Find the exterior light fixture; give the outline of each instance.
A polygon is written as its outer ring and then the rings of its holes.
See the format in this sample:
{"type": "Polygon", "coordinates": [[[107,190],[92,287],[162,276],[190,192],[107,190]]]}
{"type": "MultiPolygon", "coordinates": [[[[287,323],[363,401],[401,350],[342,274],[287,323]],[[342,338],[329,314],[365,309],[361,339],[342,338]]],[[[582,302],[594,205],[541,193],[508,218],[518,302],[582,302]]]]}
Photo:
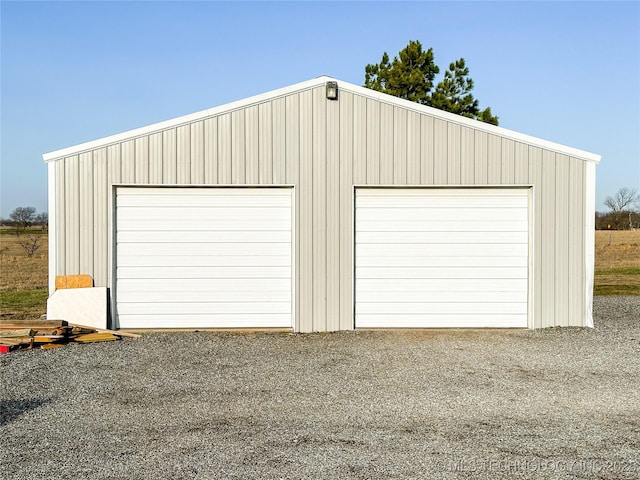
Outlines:
{"type": "Polygon", "coordinates": [[[330,100],[337,100],[338,96],[338,86],[336,81],[330,81],[326,83],[326,98],[330,100]]]}

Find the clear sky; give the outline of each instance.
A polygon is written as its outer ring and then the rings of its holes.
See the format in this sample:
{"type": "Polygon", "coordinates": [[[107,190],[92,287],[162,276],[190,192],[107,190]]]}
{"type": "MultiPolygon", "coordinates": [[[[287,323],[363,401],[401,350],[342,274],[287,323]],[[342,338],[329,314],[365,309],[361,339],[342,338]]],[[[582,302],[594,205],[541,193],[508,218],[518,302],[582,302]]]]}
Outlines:
{"type": "Polygon", "coordinates": [[[433,47],[437,64],[444,70],[452,60],[465,57],[481,107],[489,106],[500,118],[500,126],[603,155],[597,170],[596,209],[604,211],[603,200],[623,186],[640,189],[640,2],[212,2],[1,2],[1,176],[0,215],[6,218],[16,206],[34,206],[39,211],[47,211],[47,170],[41,154],[212,107],[326,74],[351,83],[363,84],[365,64],[379,62],[384,50],[393,56],[411,40],[420,40],[425,48],[433,47]]]}

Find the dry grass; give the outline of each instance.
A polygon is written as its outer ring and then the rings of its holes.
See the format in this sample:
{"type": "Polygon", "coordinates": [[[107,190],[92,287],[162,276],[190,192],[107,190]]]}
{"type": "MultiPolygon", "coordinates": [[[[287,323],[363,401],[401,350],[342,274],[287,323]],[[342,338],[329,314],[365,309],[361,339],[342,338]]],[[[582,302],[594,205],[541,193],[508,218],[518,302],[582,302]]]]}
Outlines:
{"type": "Polygon", "coordinates": [[[595,264],[596,270],[604,270],[628,268],[640,268],[640,230],[632,231],[596,231],[595,240],[595,264]]]}
{"type": "Polygon", "coordinates": [[[46,300],[48,296],[48,265],[47,242],[48,238],[46,234],[39,234],[41,246],[33,257],[29,258],[18,242],[25,239],[24,235],[19,238],[14,235],[4,234],[0,236],[0,319],[26,319],[37,318],[46,312],[46,300]]]}

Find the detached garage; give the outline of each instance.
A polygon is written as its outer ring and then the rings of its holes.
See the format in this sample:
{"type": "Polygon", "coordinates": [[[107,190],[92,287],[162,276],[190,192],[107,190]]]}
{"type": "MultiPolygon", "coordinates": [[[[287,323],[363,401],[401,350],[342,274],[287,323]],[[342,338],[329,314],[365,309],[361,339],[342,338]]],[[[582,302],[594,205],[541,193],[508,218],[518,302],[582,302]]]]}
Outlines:
{"type": "Polygon", "coordinates": [[[211,109],[43,155],[49,169],[50,293],[54,295],[57,275],[90,274],[96,286],[108,290],[110,328],[288,328],[298,332],[349,330],[354,328],[507,327],[592,326],[595,171],[600,156],[402,100],[326,76],[211,109]]]}

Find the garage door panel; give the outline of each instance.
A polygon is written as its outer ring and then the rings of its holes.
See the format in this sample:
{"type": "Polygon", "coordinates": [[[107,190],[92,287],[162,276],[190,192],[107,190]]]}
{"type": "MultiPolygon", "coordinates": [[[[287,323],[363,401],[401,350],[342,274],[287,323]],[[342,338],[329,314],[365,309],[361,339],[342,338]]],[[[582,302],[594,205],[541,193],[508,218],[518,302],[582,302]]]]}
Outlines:
{"type": "Polygon", "coordinates": [[[522,303],[511,302],[499,303],[487,303],[481,302],[465,303],[457,302],[431,302],[427,303],[405,302],[363,302],[356,307],[356,313],[369,314],[377,314],[381,315],[388,314],[425,315],[442,314],[447,315],[474,314],[491,315],[514,314],[526,314],[527,308],[526,302],[522,303]]]}
{"type": "Polygon", "coordinates": [[[418,279],[430,278],[439,279],[476,279],[481,280],[494,278],[499,279],[516,278],[527,279],[527,269],[520,267],[515,268],[505,267],[490,267],[478,268],[452,267],[448,268],[430,267],[360,267],[355,269],[357,278],[377,278],[418,279]]]}
{"type": "Polygon", "coordinates": [[[398,222],[400,223],[406,221],[431,222],[454,219],[461,222],[474,220],[478,221],[491,222],[499,220],[521,220],[526,213],[527,208],[509,208],[502,211],[498,211],[494,208],[445,209],[437,208],[422,208],[404,209],[398,208],[372,209],[363,208],[358,211],[360,219],[365,221],[398,222]]]}
{"type": "Polygon", "coordinates": [[[423,328],[427,326],[430,328],[467,328],[471,327],[492,328],[511,328],[518,327],[523,328],[527,326],[527,315],[487,315],[475,314],[473,324],[469,320],[469,315],[445,315],[441,314],[429,315],[409,315],[395,314],[391,315],[387,314],[382,315],[376,314],[364,314],[359,316],[362,324],[366,325],[366,328],[423,328]]]}
{"type": "MultiPolygon", "coordinates": [[[[487,222],[483,221],[471,220],[462,222],[458,220],[453,220],[449,219],[436,222],[412,221],[405,221],[401,223],[382,222],[373,220],[370,221],[358,220],[358,232],[449,232],[487,232],[487,222]]],[[[519,232],[528,231],[528,220],[514,221],[495,220],[491,224],[491,231],[495,232],[508,231],[519,232]]]]}
{"type": "Polygon", "coordinates": [[[359,260],[359,267],[467,267],[527,267],[527,262],[526,258],[516,256],[506,257],[462,257],[458,256],[452,257],[420,256],[409,257],[396,255],[388,256],[364,257],[359,260]]]}
{"type": "Polygon", "coordinates": [[[462,195],[458,192],[451,194],[430,194],[429,198],[425,198],[420,190],[416,190],[413,194],[405,195],[380,195],[378,191],[372,191],[370,196],[359,190],[359,207],[364,208],[394,208],[398,207],[407,209],[420,208],[445,208],[449,209],[456,208],[527,208],[528,206],[528,199],[519,194],[479,195],[470,194],[462,195]],[[511,197],[507,205],[505,203],[505,197],[511,197]],[[393,206],[389,207],[392,202],[393,206]]]}
{"type": "Polygon", "coordinates": [[[427,189],[356,189],[355,278],[355,307],[356,327],[485,327],[489,326],[526,327],[528,310],[529,221],[528,210],[528,191],[524,189],[427,189]]]}
{"type": "Polygon", "coordinates": [[[119,280],[119,284],[122,290],[119,294],[119,298],[125,292],[133,291],[138,292],[156,292],[160,293],[175,292],[205,292],[211,294],[212,292],[223,295],[227,295],[231,292],[238,292],[245,291],[250,292],[259,290],[266,293],[279,292],[290,292],[291,284],[291,280],[287,277],[281,278],[270,278],[267,283],[263,279],[257,278],[248,279],[244,278],[217,278],[199,279],[198,282],[177,282],[173,279],[165,278],[160,278],[142,279],[134,278],[128,279],[124,278],[119,280]]]}
{"type": "Polygon", "coordinates": [[[526,244],[528,241],[528,232],[524,231],[512,232],[513,231],[490,232],[483,231],[473,232],[465,232],[465,236],[459,237],[451,234],[451,232],[431,232],[374,231],[370,232],[359,232],[356,236],[356,243],[361,244],[412,243],[426,244],[428,243],[443,244],[441,243],[450,244],[453,242],[460,244],[508,244],[517,243],[526,244]]]}
{"type": "Polygon", "coordinates": [[[124,328],[201,328],[292,327],[292,190],[280,188],[160,188],[119,187],[116,193],[116,307],[118,326],[124,328]]]}
{"type": "Polygon", "coordinates": [[[392,291],[396,292],[401,291],[423,293],[427,294],[431,292],[467,292],[471,291],[484,292],[508,292],[512,293],[526,291],[527,283],[527,279],[487,279],[482,282],[478,282],[474,279],[414,279],[410,282],[406,282],[405,279],[393,279],[395,278],[383,279],[376,278],[374,279],[359,279],[356,283],[356,292],[364,291],[383,290],[392,291]]]}
{"type": "Polygon", "coordinates": [[[171,267],[157,266],[155,267],[117,267],[118,278],[136,278],[140,279],[147,278],[152,279],[160,276],[173,279],[177,281],[190,279],[235,278],[249,279],[256,278],[264,279],[281,278],[291,278],[291,271],[290,267],[213,267],[209,268],[203,267],[171,267]]]}
{"type": "MultiPolygon", "coordinates": [[[[526,304],[527,300],[526,292],[490,291],[421,291],[418,298],[431,301],[461,303],[501,303],[504,298],[508,297],[512,301],[526,304]]],[[[369,303],[401,303],[416,302],[416,291],[370,290],[357,289],[357,294],[359,301],[369,303]]]]}
{"type": "Polygon", "coordinates": [[[230,302],[187,302],[182,299],[179,303],[157,302],[152,302],[148,304],[119,302],[119,314],[123,315],[132,314],[141,314],[156,315],[160,314],[171,315],[181,315],[187,310],[192,314],[209,314],[213,315],[218,314],[286,314],[290,312],[290,302],[230,302]]]}
{"type": "MultiPolygon", "coordinates": [[[[248,257],[273,256],[288,257],[287,262],[290,262],[291,252],[290,253],[291,244],[279,243],[266,243],[262,244],[256,243],[230,243],[210,242],[208,251],[205,254],[220,256],[226,256],[235,257],[244,256],[248,257]]],[[[161,261],[165,254],[167,245],[161,245],[161,249],[155,250],[156,244],[149,244],[141,245],[138,243],[120,242],[118,254],[123,256],[125,260],[139,254],[157,256],[161,261]]],[[[173,244],[174,249],[183,255],[191,250],[188,244],[173,244]]],[[[192,254],[195,258],[199,258],[202,253],[200,251],[196,254],[192,254]]],[[[128,265],[119,261],[119,265],[128,265]]]]}
{"type": "Polygon", "coordinates": [[[264,219],[265,211],[268,211],[269,219],[285,221],[290,217],[290,207],[268,207],[255,205],[251,207],[204,207],[200,208],[186,207],[147,208],[139,207],[119,208],[118,215],[124,226],[129,222],[138,222],[142,220],[146,222],[162,221],[167,222],[197,222],[208,219],[214,219],[218,222],[223,222],[231,220],[236,221],[259,220],[264,219]],[[144,217],[140,218],[143,213],[144,217]]]}
{"type": "Polygon", "coordinates": [[[137,326],[133,328],[252,328],[287,328],[291,326],[291,319],[290,314],[207,314],[198,315],[186,313],[180,315],[181,324],[176,325],[176,314],[165,315],[161,314],[147,315],[129,315],[129,322],[137,326]]]}
{"type": "Polygon", "coordinates": [[[400,250],[408,257],[419,256],[428,256],[449,257],[453,256],[462,257],[487,257],[520,256],[526,255],[529,247],[525,244],[477,244],[473,245],[465,244],[431,244],[427,245],[415,244],[405,244],[395,243],[393,244],[366,244],[358,245],[358,249],[357,254],[363,257],[372,256],[396,256],[400,250]]]}
{"type": "Polygon", "coordinates": [[[136,302],[141,295],[145,295],[146,300],[153,303],[210,303],[218,301],[231,302],[290,302],[290,298],[291,294],[290,290],[272,290],[268,291],[256,290],[241,290],[221,292],[201,291],[157,291],[137,290],[133,289],[122,293],[118,297],[119,302],[123,304],[131,302],[136,302]]]}
{"type": "Polygon", "coordinates": [[[260,230],[256,231],[238,230],[208,230],[188,231],[132,230],[118,233],[117,240],[122,243],[144,243],[163,250],[165,254],[171,254],[177,244],[184,249],[193,249],[194,253],[198,252],[204,254],[210,252],[210,243],[286,243],[290,242],[291,232],[287,230],[260,230]]]}
{"type": "Polygon", "coordinates": [[[290,260],[290,256],[266,255],[253,255],[249,256],[233,255],[200,255],[196,256],[190,255],[169,255],[161,257],[162,265],[158,265],[158,258],[152,255],[121,255],[119,258],[121,264],[130,267],[134,267],[147,266],[151,267],[158,266],[175,267],[179,266],[190,267],[231,267],[235,266],[268,267],[274,267],[287,265],[290,260]]]}
{"type": "Polygon", "coordinates": [[[142,218],[138,221],[132,220],[127,221],[129,224],[123,224],[122,232],[133,232],[156,231],[162,234],[172,232],[178,232],[186,235],[190,233],[196,233],[205,234],[210,231],[220,231],[224,232],[237,231],[290,231],[291,224],[290,219],[275,219],[271,220],[263,216],[248,222],[245,220],[234,218],[221,221],[217,221],[211,218],[204,218],[194,221],[185,221],[179,220],[162,222],[152,221],[142,218]]]}

